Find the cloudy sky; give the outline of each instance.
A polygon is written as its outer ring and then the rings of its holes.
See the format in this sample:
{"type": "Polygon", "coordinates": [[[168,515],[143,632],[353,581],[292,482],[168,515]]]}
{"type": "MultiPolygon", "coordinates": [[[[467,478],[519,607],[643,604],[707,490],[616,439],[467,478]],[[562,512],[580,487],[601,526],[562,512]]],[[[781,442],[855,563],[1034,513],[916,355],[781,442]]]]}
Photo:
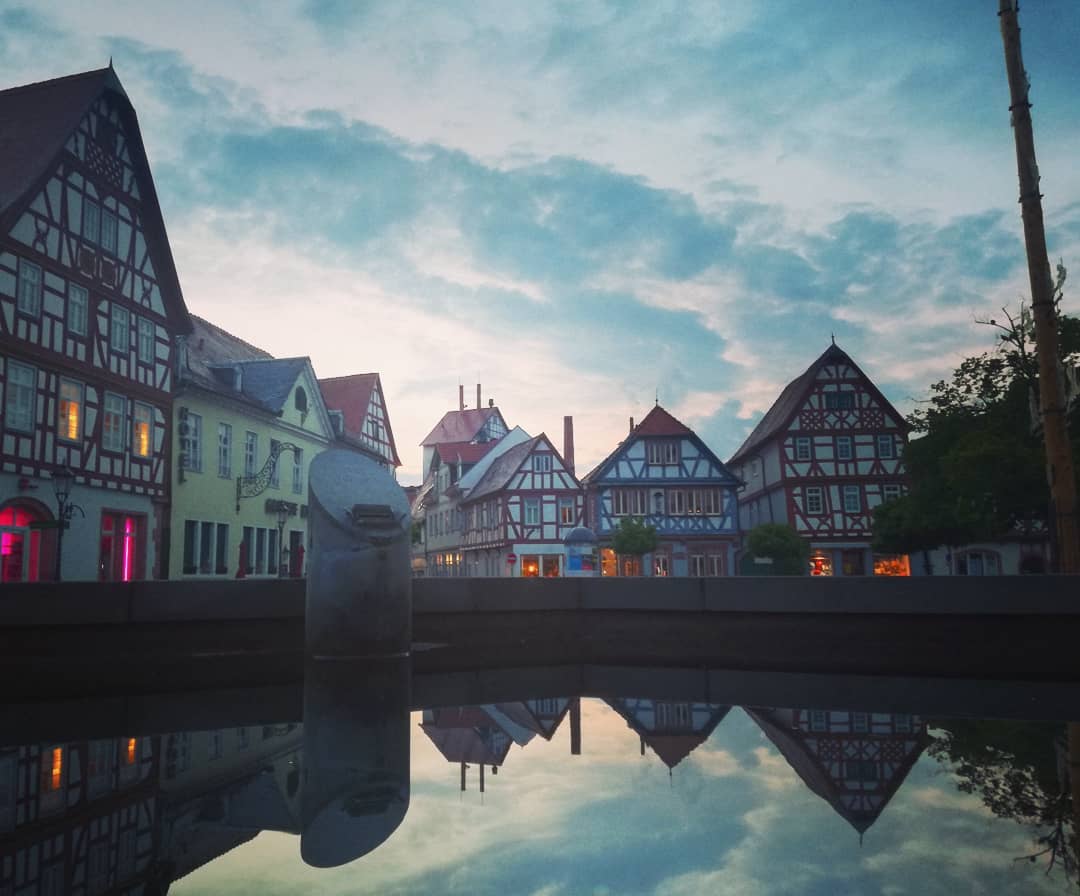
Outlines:
{"type": "MultiPolygon", "coordinates": [[[[962,357],[990,346],[991,334],[973,321],[1028,294],[1001,39],[994,0],[798,2],[438,2],[320,0],[259,4],[38,0],[32,5],[0,0],[0,86],[12,86],[106,65],[110,57],[138,112],[189,310],[280,356],[310,355],[319,376],[381,372],[407,484],[421,477],[419,442],[445,411],[456,407],[459,382],[472,403],[478,381],[513,425],[561,438],[562,416],[574,415],[579,473],[602,458],[657,399],[728,458],[781,389],[836,338],[904,412],[962,357]]],[[[1080,118],[1080,6],[1073,0],[1044,0],[1021,11],[1051,254],[1080,275],[1080,118]]],[[[1080,308],[1074,287],[1065,309],[1080,308]]]]}

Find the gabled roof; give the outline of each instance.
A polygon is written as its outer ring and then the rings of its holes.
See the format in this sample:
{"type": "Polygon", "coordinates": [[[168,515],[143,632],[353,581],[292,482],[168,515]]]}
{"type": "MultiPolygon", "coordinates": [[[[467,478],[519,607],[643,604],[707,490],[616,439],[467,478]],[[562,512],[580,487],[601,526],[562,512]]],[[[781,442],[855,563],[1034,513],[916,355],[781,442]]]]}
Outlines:
{"type": "Polygon", "coordinates": [[[247,397],[255,400],[275,413],[282,411],[295,383],[305,370],[311,368],[310,360],[305,357],[280,359],[262,359],[232,362],[225,367],[239,368],[241,372],[241,392],[247,397]]]}
{"type": "Polygon", "coordinates": [[[505,487],[511,478],[534,448],[542,439],[546,440],[546,435],[541,434],[511,448],[494,460],[484,475],[467,495],[466,500],[472,500],[498,491],[505,487]]]}
{"type": "MultiPolygon", "coordinates": [[[[632,429],[626,439],[620,442],[602,461],[580,480],[583,484],[587,484],[604,473],[617,457],[637,439],[658,437],[689,438],[722,470],[726,470],[726,466],[690,428],[678,420],[660,405],[656,404],[641,422],[632,429]]],[[[738,479],[729,473],[734,484],[738,479]]]]}
{"type": "Polygon", "coordinates": [[[354,440],[362,440],[369,406],[373,392],[378,391],[384,402],[384,423],[394,466],[400,466],[401,462],[398,455],[380,378],[379,373],[363,373],[323,379],[318,380],[320,389],[327,407],[342,412],[345,435],[354,440]]]}
{"type": "Polygon", "coordinates": [[[426,447],[448,442],[471,442],[489,418],[500,413],[496,406],[486,408],[448,411],[439,422],[420,444],[426,447]]]}
{"type": "Polygon", "coordinates": [[[106,92],[115,94],[139,180],[144,225],[151,239],[150,249],[170,320],[178,332],[190,332],[190,323],[168,241],[157,196],[133,106],[110,63],[109,67],[7,89],[0,92],[0,233],[8,232],[22,209],[44,185],[55,169],[67,141],[97,98],[106,92]]]}
{"type": "Polygon", "coordinates": [[[821,368],[827,365],[840,363],[848,365],[860,375],[879,401],[886,412],[890,412],[903,423],[903,418],[847,353],[833,343],[802,373],[788,384],[729,461],[733,463],[747,455],[779,433],[786,430],[793,416],[803,404],[807,394],[811,389],[821,368]]]}
{"type": "Polygon", "coordinates": [[[457,487],[467,496],[470,491],[486,474],[492,463],[508,450],[532,438],[521,426],[516,426],[496,442],[490,445],[489,450],[474,465],[471,469],[465,472],[457,483],[457,487]]]}

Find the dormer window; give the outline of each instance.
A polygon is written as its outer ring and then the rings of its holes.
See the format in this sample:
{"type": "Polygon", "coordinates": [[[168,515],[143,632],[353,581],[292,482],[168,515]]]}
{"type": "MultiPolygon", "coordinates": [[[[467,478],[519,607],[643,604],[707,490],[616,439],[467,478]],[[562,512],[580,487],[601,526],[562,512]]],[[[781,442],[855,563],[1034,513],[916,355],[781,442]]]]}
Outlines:
{"type": "Polygon", "coordinates": [[[303,388],[298,386],[295,391],[294,400],[295,408],[302,414],[306,414],[308,411],[308,403],[306,393],[303,388]]]}

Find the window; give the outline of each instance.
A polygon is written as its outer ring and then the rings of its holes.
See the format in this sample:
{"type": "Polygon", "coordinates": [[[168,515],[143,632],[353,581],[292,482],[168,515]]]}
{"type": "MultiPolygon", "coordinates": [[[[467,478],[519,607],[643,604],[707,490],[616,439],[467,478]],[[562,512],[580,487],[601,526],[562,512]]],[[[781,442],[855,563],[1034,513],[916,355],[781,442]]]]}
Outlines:
{"type": "Polygon", "coordinates": [[[826,711],[816,710],[810,710],[810,730],[817,732],[828,731],[828,715],[826,711]]]}
{"type": "Polygon", "coordinates": [[[829,392],[825,393],[825,408],[834,410],[836,409],[847,410],[854,409],[855,405],[855,393],[847,390],[842,392],[829,392]]]}
{"type": "Polygon", "coordinates": [[[844,485],[842,488],[842,499],[844,512],[849,513],[859,513],[861,508],[860,489],[858,485],[844,485]]]}
{"type": "Polygon", "coordinates": [[[248,431],[245,435],[244,456],[244,476],[249,478],[254,476],[256,471],[256,465],[258,441],[258,437],[256,433],[248,431]]]}
{"type": "Polygon", "coordinates": [[[182,434],[182,456],[184,460],[185,469],[194,472],[202,472],[203,468],[202,457],[202,416],[189,412],[186,419],[187,430],[186,439],[182,434]]]}
{"type": "Polygon", "coordinates": [[[127,309],[116,303],[112,303],[110,311],[110,345],[113,351],[126,354],[130,348],[130,315],[127,309]]]}
{"type": "Polygon", "coordinates": [[[102,249],[111,254],[115,255],[117,251],[118,239],[117,241],[118,229],[117,217],[115,213],[106,209],[101,209],[100,242],[102,249]]]}
{"type": "Polygon", "coordinates": [[[852,731],[856,733],[865,733],[869,731],[868,720],[868,714],[864,712],[856,712],[852,714],[852,731]]]}
{"type": "Polygon", "coordinates": [[[222,423],[218,423],[218,476],[224,478],[231,478],[231,460],[232,438],[232,428],[230,424],[222,423]]]}
{"type": "Polygon", "coordinates": [[[559,517],[561,525],[573,525],[575,521],[575,503],[573,498],[561,498],[558,500],[559,512],[559,517]]]}
{"type": "Polygon", "coordinates": [[[882,486],[882,491],[883,501],[889,501],[897,499],[901,496],[901,486],[897,484],[886,484],[882,486]]]}
{"type": "Polygon", "coordinates": [[[109,868],[110,844],[106,839],[89,844],[87,855],[87,893],[91,896],[96,896],[103,893],[108,889],[109,881],[109,868]]]}
{"type": "Polygon", "coordinates": [[[36,393],[36,372],[33,368],[11,361],[7,361],[7,379],[5,391],[4,423],[7,428],[28,432],[32,431],[35,415],[36,393]]]}
{"type": "Polygon", "coordinates": [[[61,379],[60,384],[58,410],[57,431],[58,438],[67,441],[78,441],[81,436],[81,421],[83,406],[83,386],[75,381],[65,379],[61,379]]]}
{"type": "Polygon", "coordinates": [[[255,531],[255,547],[254,568],[253,570],[255,574],[265,574],[267,571],[267,529],[259,527],[255,531]]]}
{"type": "Polygon", "coordinates": [[[909,714],[897,714],[893,716],[894,730],[898,733],[910,733],[912,730],[912,716],[909,714]]]}
{"type": "Polygon", "coordinates": [[[853,456],[853,442],[851,436],[845,435],[836,437],[836,458],[839,460],[851,460],[853,456]]]}
{"type": "Polygon", "coordinates": [[[280,549],[278,543],[278,531],[275,529],[267,529],[268,544],[267,551],[267,572],[275,575],[278,571],[278,563],[280,556],[280,549]]]}
{"type": "Polygon", "coordinates": [[[150,406],[135,402],[133,418],[133,452],[137,457],[146,458],[151,457],[151,438],[152,410],[150,406]]]}
{"type": "Polygon", "coordinates": [[[532,457],[532,468],[534,472],[551,472],[552,468],[552,456],[549,454],[537,454],[532,457]]]}
{"type": "Polygon", "coordinates": [[[139,361],[148,364],[154,362],[155,348],[155,325],[150,319],[143,317],[138,317],[138,331],[137,356],[139,361]]]}
{"type": "Polygon", "coordinates": [[[704,555],[694,554],[689,557],[690,575],[694,577],[704,577],[706,574],[706,559],[704,555]]]}
{"type": "Polygon", "coordinates": [[[795,442],[795,457],[797,461],[807,461],[812,459],[812,445],[810,437],[796,437],[795,442]]]}
{"type": "Polygon", "coordinates": [[[879,434],[876,439],[877,445],[877,449],[879,457],[885,459],[894,459],[896,454],[895,438],[890,434],[879,434]]]}
{"type": "Polygon", "coordinates": [[[624,488],[617,488],[612,490],[612,512],[614,516],[642,516],[646,513],[645,494],[644,489],[624,488]]]}
{"type": "Polygon", "coordinates": [[[213,572],[214,551],[216,546],[214,531],[214,522],[200,522],[199,540],[198,569],[199,574],[207,575],[213,572]]]}
{"type": "Polygon", "coordinates": [[[720,554],[713,554],[708,556],[708,566],[707,575],[713,577],[719,577],[724,575],[724,555],[720,554]]]}
{"type": "Polygon", "coordinates": [[[845,779],[849,782],[854,782],[869,783],[877,781],[878,777],[877,770],[877,765],[873,760],[861,759],[850,759],[845,761],[844,765],[845,769],[845,779]]]}
{"type": "Polygon", "coordinates": [[[73,283],[68,286],[67,325],[71,334],[83,336],[87,335],[88,311],[88,293],[86,289],[73,283]]]}
{"type": "Polygon", "coordinates": [[[651,465],[673,465],[679,463],[679,442],[675,440],[650,440],[646,443],[647,463],[651,465]]]}
{"type": "Polygon", "coordinates": [[[83,202],[83,239],[87,242],[97,244],[100,240],[100,231],[101,215],[100,206],[94,201],[84,197],[83,202]]]}
{"type": "Polygon", "coordinates": [[[123,396],[113,393],[105,392],[104,401],[102,431],[102,450],[121,453],[124,449],[124,432],[126,412],[126,400],[123,396]]]}
{"type": "Polygon", "coordinates": [[[270,487],[275,488],[280,488],[280,468],[279,464],[281,453],[280,442],[271,438],[270,445],[270,454],[272,465],[270,473],[270,487]]]}
{"type": "Polygon", "coordinates": [[[540,521],[540,500],[537,498],[527,498],[524,502],[524,524],[532,526],[539,525],[540,521]]]}
{"type": "Polygon", "coordinates": [[[19,264],[17,294],[17,309],[21,312],[36,317],[40,315],[42,294],[42,269],[37,265],[20,259],[19,264]]]}
{"type": "Polygon", "coordinates": [[[684,489],[673,489],[668,491],[667,496],[667,511],[669,515],[687,515],[687,495],[684,489]]]}
{"type": "Polygon", "coordinates": [[[228,524],[218,523],[216,529],[215,552],[215,567],[214,572],[220,575],[227,574],[228,570],[228,556],[229,528],[228,524]]]}
{"type": "Polygon", "coordinates": [[[823,488],[816,486],[811,486],[806,488],[806,513],[810,515],[821,515],[824,511],[823,488]]]}
{"type": "Polygon", "coordinates": [[[996,575],[1000,573],[1000,564],[998,555],[991,551],[969,551],[958,554],[956,561],[956,574],[970,576],[996,575]]]}
{"type": "Polygon", "coordinates": [[[292,471],[292,492],[295,494],[302,494],[303,490],[303,453],[302,449],[297,449],[294,453],[294,461],[292,471]]]}

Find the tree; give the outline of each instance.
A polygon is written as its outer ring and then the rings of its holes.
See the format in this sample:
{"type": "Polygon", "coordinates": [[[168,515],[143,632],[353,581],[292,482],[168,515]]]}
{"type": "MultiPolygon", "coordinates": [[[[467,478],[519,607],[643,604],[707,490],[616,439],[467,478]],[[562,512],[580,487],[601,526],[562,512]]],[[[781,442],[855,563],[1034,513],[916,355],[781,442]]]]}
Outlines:
{"type": "Polygon", "coordinates": [[[655,550],[657,545],[657,536],[655,527],[645,524],[643,520],[631,517],[623,518],[613,533],[612,547],[616,554],[640,557],[655,550]]]}
{"type": "MultiPolygon", "coordinates": [[[[904,462],[911,482],[908,495],[878,507],[874,513],[874,549],[884,553],[910,553],[946,545],[960,545],[1044,526],[1048,519],[1049,490],[1045,470],[1045,456],[1039,435],[1038,404],[1038,365],[1031,312],[1023,302],[1016,313],[1003,309],[1003,317],[977,321],[996,330],[996,350],[963,360],[949,380],[933,384],[929,401],[907,418],[915,436],[905,449],[904,462]]],[[[1068,366],[1080,361],[1080,321],[1058,312],[1057,319],[1062,354],[1068,366]]],[[[1071,425],[1074,450],[1080,445],[1080,405],[1073,409],[1071,425]]],[[[1054,307],[1060,304],[1065,275],[1064,267],[1059,265],[1054,307]]]]}
{"type": "Polygon", "coordinates": [[[772,563],[771,573],[782,575],[806,575],[809,570],[810,545],[789,526],[782,524],[770,523],[759,525],[751,531],[747,538],[747,553],[751,561],[755,558],[770,559],[772,563]]]}

